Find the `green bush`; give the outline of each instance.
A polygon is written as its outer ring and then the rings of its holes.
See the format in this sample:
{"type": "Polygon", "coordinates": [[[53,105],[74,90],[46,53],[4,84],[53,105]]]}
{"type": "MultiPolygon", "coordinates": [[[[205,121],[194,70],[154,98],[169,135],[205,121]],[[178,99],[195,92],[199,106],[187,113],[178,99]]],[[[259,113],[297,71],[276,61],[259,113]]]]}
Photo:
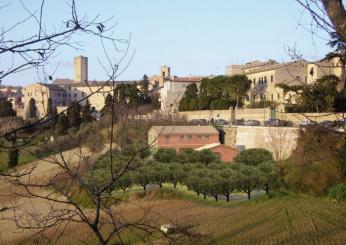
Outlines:
{"type": "Polygon", "coordinates": [[[273,157],[271,153],[268,150],[260,148],[251,148],[253,149],[248,149],[243,151],[235,158],[235,162],[239,163],[243,163],[247,165],[253,165],[255,166],[261,163],[269,161],[273,161],[273,157]]]}
{"type": "Polygon", "coordinates": [[[342,200],[346,200],[346,184],[342,183],[335,185],[329,189],[328,197],[336,199],[340,201],[342,200]]]}
{"type": "Polygon", "coordinates": [[[172,161],[175,160],[177,154],[175,149],[166,148],[162,148],[157,150],[153,157],[154,157],[155,160],[160,162],[167,163],[172,161]]]}

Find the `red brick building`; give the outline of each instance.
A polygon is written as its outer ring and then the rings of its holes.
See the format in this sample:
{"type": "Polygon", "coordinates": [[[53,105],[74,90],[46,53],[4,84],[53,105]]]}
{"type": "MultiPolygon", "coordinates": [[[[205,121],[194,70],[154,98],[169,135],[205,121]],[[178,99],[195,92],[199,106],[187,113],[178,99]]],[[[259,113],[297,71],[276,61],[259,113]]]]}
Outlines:
{"type": "Polygon", "coordinates": [[[211,143],[213,144],[209,144],[196,149],[197,151],[201,151],[202,150],[207,149],[218,155],[221,161],[226,162],[233,162],[234,158],[238,155],[240,151],[238,149],[226,146],[222,144],[218,143],[211,143]]]}
{"type": "Polygon", "coordinates": [[[155,148],[173,148],[178,151],[184,148],[191,148],[195,149],[212,143],[219,143],[219,132],[214,127],[210,126],[152,126],[148,133],[148,144],[153,146],[155,148]]]}
{"type": "Polygon", "coordinates": [[[235,157],[239,154],[239,150],[220,144],[219,139],[219,131],[211,126],[152,126],[148,133],[148,144],[154,146],[152,147],[157,149],[162,148],[172,148],[177,150],[177,153],[180,149],[189,148],[199,150],[208,149],[218,155],[222,161],[227,162],[232,162],[235,157]]]}

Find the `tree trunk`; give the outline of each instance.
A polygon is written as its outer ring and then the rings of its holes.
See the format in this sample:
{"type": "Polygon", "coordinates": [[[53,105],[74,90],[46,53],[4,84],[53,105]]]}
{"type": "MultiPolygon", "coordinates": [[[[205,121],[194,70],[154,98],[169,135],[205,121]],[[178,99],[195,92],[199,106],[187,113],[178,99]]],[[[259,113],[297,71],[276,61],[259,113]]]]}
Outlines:
{"type": "Polygon", "coordinates": [[[215,201],[218,202],[218,195],[213,196],[215,197],[215,201]]]}
{"type": "Polygon", "coordinates": [[[269,195],[269,192],[270,188],[268,183],[264,185],[264,189],[266,193],[266,195],[269,195]]]}
{"type": "Polygon", "coordinates": [[[177,185],[177,183],[175,181],[173,184],[175,189],[176,189],[177,185]]]}
{"type": "Polygon", "coordinates": [[[226,194],[226,196],[225,194],[227,202],[231,201],[230,200],[230,194],[226,194]]]}
{"type": "Polygon", "coordinates": [[[146,190],[146,185],[141,186],[143,187],[144,193],[146,190]]]}
{"type": "Polygon", "coordinates": [[[341,40],[345,43],[346,43],[346,12],[342,2],[342,0],[322,0],[322,2],[330,20],[334,28],[341,40]]]}
{"type": "Polygon", "coordinates": [[[248,198],[249,201],[251,198],[251,191],[249,187],[247,191],[246,191],[248,198]]]}
{"type": "Polygon", "coordinates": [[[203,198],[206,199],[206,194],[203,194],[203,198]]]}

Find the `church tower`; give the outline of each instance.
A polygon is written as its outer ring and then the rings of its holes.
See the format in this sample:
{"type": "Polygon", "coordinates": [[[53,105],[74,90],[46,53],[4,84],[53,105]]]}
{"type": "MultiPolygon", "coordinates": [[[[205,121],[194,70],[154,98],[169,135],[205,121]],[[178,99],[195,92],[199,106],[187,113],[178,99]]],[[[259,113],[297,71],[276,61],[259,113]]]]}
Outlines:
{"type": "Polygon", "coordinates": [[[74,58],[74,82],[79,83],[87,83],[88,81],[88,58],[83,56],[79,56],[74,58]]]}

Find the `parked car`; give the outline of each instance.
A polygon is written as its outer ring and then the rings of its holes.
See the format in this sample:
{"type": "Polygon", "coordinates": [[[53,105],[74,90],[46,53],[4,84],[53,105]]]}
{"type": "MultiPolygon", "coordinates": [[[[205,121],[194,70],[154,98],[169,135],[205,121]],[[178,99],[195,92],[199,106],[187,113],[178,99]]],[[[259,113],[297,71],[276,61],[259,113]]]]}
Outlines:
{"type": "Polygon", "coordinates": [[[342,128],[346,127],[346,118],[343,118],[339,120],[335,120],[334,123],[334,127],[337,128],[342,128]]]}
{"type": "Polygon", "coordinates": [[[208,125],[208,123],[206,119],[193,119],[189,121],[190,124],[197,125],[208,125]]]}
{"type": "Polygon", "coordinates": [[[316,124],[308,119],[305,120],[304,120],[298,124],[300,125],[298,126],[301,126],[302,127],[315,125],[316,124]]]}
{"type": "Polygon", "coordinates": [[[260,122],[256,120],[245,120],[244,123],[245,126],[260,126],[260,122]]]}
{"type": "Polygon", "coordinates": [[[276,119],[270,119],[266,121],[265,121],[264,125],[267,126],[273,126],[288,127],[293,126],[293,123],[291,121],[276,119]]]}
{"type": "Polygon", "coordinates": [[[233,120],[231,121],[231,125],[244,125],[244,120],[242,119],[236,119],[238,120],[233,120]]]}
{"type": "Polygon", "coordinates": [[[335,121],[325,120],[321,122],[320,121],[319,125],[326,128],[333,128],[337,126],[337,123],[335,121]]]}
{"type": "Polygon", "coordinates": [[[227,125],[230,123],[226,120],[222,119],[216,119],[212,122],[216,125],[227,125]]]}

